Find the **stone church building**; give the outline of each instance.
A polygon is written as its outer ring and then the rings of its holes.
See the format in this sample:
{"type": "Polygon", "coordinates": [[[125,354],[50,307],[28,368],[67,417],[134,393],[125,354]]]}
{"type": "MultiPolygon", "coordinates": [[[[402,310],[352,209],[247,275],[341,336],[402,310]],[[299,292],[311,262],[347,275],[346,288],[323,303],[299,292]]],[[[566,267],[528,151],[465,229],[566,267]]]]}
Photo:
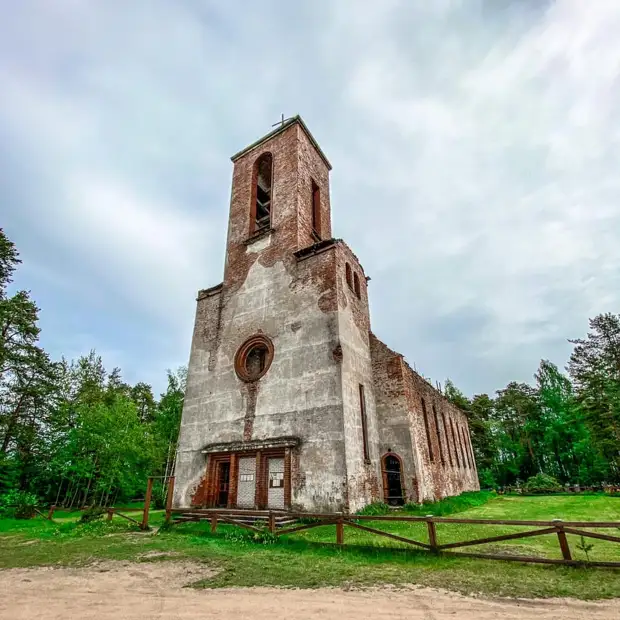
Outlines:
{"type": "Polygon", "coordinates": [[[332,236],[329,178],[331,165],[301,118],[296,116],[232,157],[234,164],[223,283],[199,291],[176,464],[175,508],[206,507],[353,512],[376,500],[394,505],[436,499],[479,488],[467,418],[371,331],[368,303],[368,279],[357,257],[345,242],[332,236]]]}

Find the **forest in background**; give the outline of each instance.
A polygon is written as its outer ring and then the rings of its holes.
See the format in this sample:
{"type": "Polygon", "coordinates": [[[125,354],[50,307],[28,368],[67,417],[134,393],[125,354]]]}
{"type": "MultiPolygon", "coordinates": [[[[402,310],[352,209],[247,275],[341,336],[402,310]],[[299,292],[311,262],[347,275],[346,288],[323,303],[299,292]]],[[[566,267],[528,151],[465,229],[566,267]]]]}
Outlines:
{"type": "MultiPolygon", "coordinates": [[[[0,228],[0,498],[4,497],[7,503],[18,493],[35,494],[39,502],[73,507],[96,504],[103,505],[119,504],[144,495],[148,475],[163,476],[172,474],[185,387],[186,372],[184,368],[168,372],[167,390],[156,400],[150,385],[140,382],[133,385],[124,382],[119,368],[106,369],[102,360],[94,351],[76,360],[53,361],[39,344],[38,308],[27,291],[18,291],[9,296],[7,288],[20,261],[15,247],[0,228]]],[[[162,483],[154,487],[154,501],[162,506],[166,490],[162,483]]]]}
{"type": "Polygon", "coordinates": [[[589,321],[589,330],[585,338],[569,340],[573,345],[566,374],[548,360],[541,360],[532,384],[511,382],[492,397],[484,393],[468,399],[452,382],[447,380],[444,395],[465,411],[468,416],[481,486],[485,488],[519,485],[540,473],[552,477],[561,484],[593,486],[620,483],[620,316],[608,313],[599,315],[589,321]]]}
{"type": "MultiPolygon", "coordinates": [[[[38,502],[69,506],[120,504],[143,495],[147,476],[166,476],[173,471],[187,370],[168,371],[168,389],[156,400],[150,385],[141,382],[131,385],[123,381],[120,369],[106,370],[102,359],[93,352],[76,360],[53,361],[39,344],[38,309],[29,292],[20,290],[10,294],[8,288],[20,261],[17,249],[0,228],[0,500],[9,501],[16,493],[36,494],[38,502]]],[[[590,330],[584,339],[570,340],[574,347],[565,374],[548,360],[542,360],[531,384],[512,382],[492,396],[483,394],[468,398],[449,380],[443,393],[468,414],[481,485],[485,488],[518,484],[537,474],[552,476],[561,483],[588,485],[620,482],[620,315],[602,314],[590,320],[590,330]]],[[[163,503],[165,490],[161,484],[155,488],[155,502],[163,503]]]]}

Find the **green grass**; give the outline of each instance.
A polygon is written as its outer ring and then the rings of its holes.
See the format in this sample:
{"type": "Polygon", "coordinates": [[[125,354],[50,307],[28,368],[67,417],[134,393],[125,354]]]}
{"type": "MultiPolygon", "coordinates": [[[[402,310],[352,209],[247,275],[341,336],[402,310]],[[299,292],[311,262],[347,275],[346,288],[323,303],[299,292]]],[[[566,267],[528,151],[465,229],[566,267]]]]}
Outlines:
{"type": "MultiPolygon", "coordinates": [[[[620,597],[620,571],[524,564],[431,555],[423,551],[419,552],[391,540],[345,527],[345,542],[360,545],[340,548],[335,545],[335,530],[333,526],[320,527],[281,538],[276,544],[264,545],[251,542],[235,526],[220,525],[215,535],[210,534],[208,523],[185,523],[155,534],[140,532],[138,528],[116,516],[112,522],[77,523],[80,513],[60,513],[55,524],[39,518],[28,521],[0,520],[0,568],[46,565],[84,565],[96,559],[152,561],[142,556],[153,551],[174,554],[155,560],[192,559],[219,569],[212,579],[193,585],[210,588],[248,586],[312,587],[327,586],[363,587],[384,584],[415,584],[445,588],[469,594],[539,597],[568,596],[586,599],[620,597]]],[[[601,496],[579,497],[508,497],[504,496],[455,514],[468,518],[596,520],[620,520],[620,499],[601,496]]],[[[549,536],[502,543],[492,550],[559,557],[557,537],[549,536]]],[[[509,531],[515,528],[439,524],[438,529],[440,542],[486,536],[509,531]]],[[[374,523],[370,525],[426,541],[426,524],[374,523]]],[[[591,558],[620,560],[620,545],[593,540],[591,558]]],[[[163,523],[163,511],[154,511],[151,516],[151,525],[163,523]]],[[[573,537],[569,537],[574,556],[580,558],[573,537]]],[[[434,511],[430,506],[422,506],[423,515],[434,511]]]]}
{"type": "MultiPolygon", "coordinates": [[[[549,520],[560,518],[566,521],[572,520],[599,521],[604,520],[620,522],[620,499],[601,495],[585,497],[534,497],[500,496],[486,503],[458,513],[460,518],[483,519],[539,520],[549,520]]],[[[499,553],[561,559],[557,536],[552,534],[532,538],[520,539],[463,548],[463,552],[499,553]]],[[[439,544],[484,538],[536,529],[532,527],[502,526],[485,526],[461,524],[436,524],[439,544]]],[[[365,525],[397,535],[427,543],[428,539],[426,523],[386,522],[364,522],[365,525]]],[[[345,528],[345,543],[376,547],[407,548],[407,544],[358,530],[345,528]]],[[[594,547],[590,554],[590,560],[607,561],[620,561],[620,544],[590,540],[594,547]]],[[[299,533],[297,537],[314,542],[335,542],[335,526],[323,526],[299,533]]],[[[586,560],[585,554],[576,547],[579,538],[569,534],[568,539],[575,559],[586,560]]],[[[439,506],[437,511],[428,506],[420,509],[421,514],[445,515],[448,511],[439,506]]],[[[620,536],[620,530],[596,530],[602,533],[620,536]]]]}

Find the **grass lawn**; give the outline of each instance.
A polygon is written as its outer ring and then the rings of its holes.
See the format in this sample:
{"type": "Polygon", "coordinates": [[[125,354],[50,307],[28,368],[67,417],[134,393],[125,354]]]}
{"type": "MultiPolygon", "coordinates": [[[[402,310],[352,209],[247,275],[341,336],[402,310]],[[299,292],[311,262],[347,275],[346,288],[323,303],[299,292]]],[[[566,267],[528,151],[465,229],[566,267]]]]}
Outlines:
{"type": "MultiPolygon", "coordinates": [[[[110,523],[103,521],[81,525],[76,523],[79,513],[59,513],[55,524],[39,518],[28,521],[0,520],[0,568],[46,565],[81,565],[100,559],[118,559],[138,561],[157,561],[189,559],[205,562],[220,570],[212,579],[194,585],[202,587],[260,586],[306,587],[333,586],[357,587],[384,584],[417,584],[476,594],[535,597],[568,596],[585,599],[620,597],[620,570],[533,565],[432,555],[407,548],[394,541],[345,527],[345,542],[359,544],[365,547],[335,547],[335,526],[321,527],[285,537],[274,544],[258,544],[241,535],[235,526],[219,525],[217,535],[210,534],[208,522],[175,525],[172,529],[155,534],[141,532],[131,524],[117,517],[110,523]],[[168,555],[154,556],[153,551],[168,555]]],[[[620,520],[620,499],[602,496],[501,497],[459,513],[458,517],[479,518],[594,520],[620,520]]],[[[557,537],[548,536],[500,543],[493,550],[559,557],[557,537]]],[[[516,528],[440,524],[438,529],[439,543],[503,533],[516,528]]],[[[427,542],[425,525],[377,522],[368,524],[427,542]]],[[[620,545],[593,540],[591,559],[620,560],[620,545]]],[[[575,545],[579,541],[569,536],[574,558],[584,557],[575,545]]],[[[163,512],[152,512],[151,525],[162,524],[163,512]]],[[[425,513],[433,513],[433,508],[425,508],[425,513]]]]}
{"type": "MultiPolygon", "coordinates": [[[[566,521],[620,521],[620,498],[601,495],[587,496],[546,496],[534,497],[500,496],[482,505],[451,515],[455,517],[477,519],[548,520],[560,518],[566,521]]],[[[462,552],[500,553],[558,559],[562,558],[556,534],[467,547],[462,552]]],[[[534,527],[488,526],[457,524],[436,524],[439,544],[478,539],[538,529],[534,527]]],[[[428,542],[427,527],[425,523],[383,522],[363,522],[364,525],[423,542],[428,542]]],[[[345,542],[351,544],[407,549],[409,545],[358,530],[345,527],[345,542]]],[[[594,546],[589,552],[591,561],[620,561],[620,544],[587,539],[587,543],[594,546]]],[[[335,526],[325,526],[298,533],[296,537],[315,542],[335,542],[335,526]]],[[[586,560],[586,553],[578,548],[581,538],[569,534],[568,539],[573,558],[579,560],[586,560]]],[[[620,536],[620,530],[597,529],[597,532],[620,536]]],[[[425,514],[432,514],[434,509],[428,508],[425,514]]]]}

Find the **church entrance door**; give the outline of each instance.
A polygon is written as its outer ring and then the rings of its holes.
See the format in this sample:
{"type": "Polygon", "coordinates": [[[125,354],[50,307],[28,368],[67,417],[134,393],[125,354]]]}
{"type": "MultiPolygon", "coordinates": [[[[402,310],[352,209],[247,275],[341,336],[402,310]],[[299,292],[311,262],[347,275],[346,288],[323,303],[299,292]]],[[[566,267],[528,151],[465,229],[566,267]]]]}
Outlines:
{"type": "Polygon", "coordinates": [[[223,461],[218,464],[217,484],[216,507],[226,507],[228,504],[228,499],[230,484],[230,461],[223,461]]]}

